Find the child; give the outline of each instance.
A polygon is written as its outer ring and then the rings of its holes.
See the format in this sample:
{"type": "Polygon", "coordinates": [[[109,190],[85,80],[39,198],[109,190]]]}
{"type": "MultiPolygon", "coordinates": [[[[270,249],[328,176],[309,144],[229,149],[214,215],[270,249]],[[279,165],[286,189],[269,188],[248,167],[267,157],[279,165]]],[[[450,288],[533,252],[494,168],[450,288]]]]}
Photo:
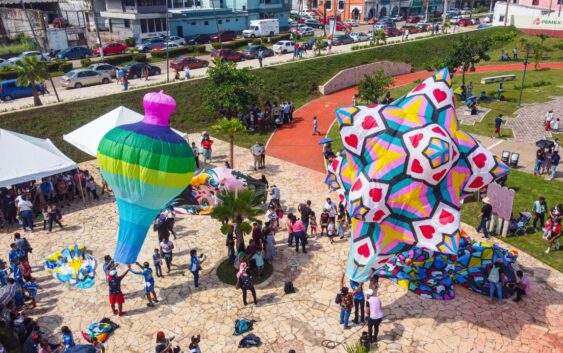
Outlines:
{"type": "Polygon", "coordinates": [[[148,301],[147,306],[150,307],[154,307],[153,303],[159,303],[154,289],[155,283],[154,278],[152,274],[152,269],[150,269],[149,262],[144,262],[143,265],[135,263],[140,267],[141,271],[135,271],[131,269],[131,273],[138,275],[142,275],[144,279],[144,284],[145,294],[148,301]],[[150,298],[152,293],[152,299],[150,298]]]}
{"type": "Polygon", "coordinates": [[[336,230],[335,225],[333,220],[330,220],[330,221],[327,228],[327,234],[330,240],[331,245],[332,244],[334,243],[333,238],[336,234],[336,230]]]}
{"type": "Polygon", "coordinates": [[[313,135],[319,135],[318,127],[318,123],[317,118],[315,115],[313,118],[313,135]]]}
{"type": "Polygon", "coordinates": [[[43,230],[45,230],[47,229],[47,225],[49,220],[49,214],[47,206],[44,206],[42,211],[43,219],[43,230]]]}
{"type": "Polygon", "coordinates": [[[317,229],[316,216],[314,211],[311,211],[309,218],[309,224],[311,231],[311,235],[314,235],[314,239],[317,240],[318,238],[317,233],[317,229]]]}
{"type": "Polygon", "coordinates": [[[330,216],[329,218],[328,210],[327,209],[323,209],[323,211],[320,216],[321,234],[319,235],[323,236],[325,229],[326,231],[329,223],[330,216]]]}
{"type": "Polygon", "coordinates": [[[234,231],[233,226],[231,226],[226,239],[226,245],[228,249],[228,253],[229,263],[233,264],[235,261],[235,244],[234,231]]]}
{"type": "Polygon", "coordinates": [[[257,251],[252,257],[252,259],[256,261],[255,262],[257,269],[258,277],[262,277],[263,273],[264,265],[264,253],[262,249],[263,248],[259,246],[257,251]]]}
{"type": "Polygon", "coordinates": [[[35,298],[37,294],[38,287],[36,283],[32,279],[31,281],[23,283],[22,285],[22,289],[27,292],[31,300],[32,304],[30,309],[32,309],[36,308],[36,300],[35,298]]]}
{"type": "Polygon", "coordinates": [[[95,353],[105,353],[105,348],[102,343],[103,342],[98,341],[97,337],[92,337],[91,339],[91,343],[95,350],[95,353]]]}
{"type": "Polygon", "coordinates": [[[63,352],[64,351],[68,350],[68,349],[73,347],[76,345],[74,341],[73,336],[70,330],[67,326],[63,326],[62,328],[61,326],[62,338],[62,344],[61,344],[64,348],[63,352]]]}
{"type": "Polygon", "coordinates": [[[152,257],[153,259],[153,263],[157,277],[163,278],[164,277],[162,273],[162,257],[158,248],[154,248],[154,253],[152,257]]]}

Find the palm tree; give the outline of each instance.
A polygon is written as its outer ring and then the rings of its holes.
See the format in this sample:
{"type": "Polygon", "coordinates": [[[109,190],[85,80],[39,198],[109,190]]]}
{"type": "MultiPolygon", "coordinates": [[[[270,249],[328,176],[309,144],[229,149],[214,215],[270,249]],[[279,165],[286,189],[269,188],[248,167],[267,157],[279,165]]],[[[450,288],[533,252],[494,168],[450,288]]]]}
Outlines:
{"type": "Polygon", "coordinates": [[[246,130],[245,126],[237,119],[232,119],[222,118],[216,123],[212,127],[213,130],[223,135],[227,135],[229,139],[230,155],[230,162],[231,168],[234,168],[234,145],[235,135],[242,132],[246,130]]]}
{"type": "Polygon", "coordinates": [[[376,45],[380,45],[379,44],[381,40],[383,43],[386,43],[386,36],[384,31],[382,30],[377,30],[374,35],[374,36],[376,40],[376,45]]]}
{"type": "Polygon", "coordinates": [[[252,228],[249,221],[257,221],[256,217],[263,213],[263,209],[255,205],[254,198],[254,192],[251,188],[239,192],[233,191],[223,191],[217,195],[219,202],[212,212],[211,217],[222,222],[221,233],[226,234],[230,233],[231,225],[227,223],[231,220],[234,224],[234,232],[237,238],[236,249],[238,250],[241,244],[245,245],[244,240],[244,234],[249,234],[252,228]]]}
{"type": "Polygon", "coordinates": [[[29,56],[24,58],[16,63],[16,71],[17,75],[16,84],[19,86],[31,86],[35,106],[41,106],[42,104],[36,84],[40,83],[49,78],[49,76],[45,65],[35,56],[29,56]]]}

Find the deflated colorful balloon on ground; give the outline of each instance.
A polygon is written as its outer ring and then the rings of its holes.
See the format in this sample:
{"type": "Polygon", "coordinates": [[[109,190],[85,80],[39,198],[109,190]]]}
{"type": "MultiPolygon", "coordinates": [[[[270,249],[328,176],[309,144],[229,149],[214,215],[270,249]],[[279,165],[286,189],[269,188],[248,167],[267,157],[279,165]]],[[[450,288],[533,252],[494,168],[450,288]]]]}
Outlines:
{"type": "Polygon", "coordinates": [[[352,218],[352,238],[347,275],[355,281],[367,281],[374,270],[386,263],[391,256],[418,247],[447,254],[457,254],[459,241],[460,207],[463,198],[507,173],[508,168],[467,133],[458,128],[450,75],[445,68],[418,85],[408,94],[389,105],[350,106],[337,109],[336,113],[345,150],[330,163],[326,183],[340,193],[352,218]]]}
{"type": "Polygon", "coordinates": [[[174,98],[160,92],[146,94],[143,100],[145,115],[143,121],[117,127],[109,131],[99,144],[97,158],[104,178],[114,191],[119,211],[119,227],[117,245],[114,258],[117,262],[129,264],[136,261],[150,225],[163,207],[189,184],[195,169],[195,159],[192,151],[187,142],[173,131],[169,125],[169,118],[176,106],[174,98]]]}

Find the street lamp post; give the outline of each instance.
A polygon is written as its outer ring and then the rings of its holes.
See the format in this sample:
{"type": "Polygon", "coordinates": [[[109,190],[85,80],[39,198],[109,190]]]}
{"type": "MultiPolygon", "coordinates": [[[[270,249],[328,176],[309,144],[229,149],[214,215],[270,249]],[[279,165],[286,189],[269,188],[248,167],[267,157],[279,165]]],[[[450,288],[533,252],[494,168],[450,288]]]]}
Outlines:
{"type": "Polygon", "coordinates": [[[165,21],[166,27],[166,38],[165,36],[166,42],[166,69],[167,83],[171,82],[170,81],[169,74],[170,69],[169,68],[169,46],[168,48],[170,36],[169,21],[169,17],[168,5],[166,5],[166,17],[165,21]]]}
{"type": "Polygon", "coordinates": [[[530,47],[529,44],[526,48],[526,57],[524,61],[524,68],[521,85],[520,88],[518,104],[518,106],[521,106],[522,97],[525,80],[526,73],[527,69],[527,66],[529,62],[530,47]]]}

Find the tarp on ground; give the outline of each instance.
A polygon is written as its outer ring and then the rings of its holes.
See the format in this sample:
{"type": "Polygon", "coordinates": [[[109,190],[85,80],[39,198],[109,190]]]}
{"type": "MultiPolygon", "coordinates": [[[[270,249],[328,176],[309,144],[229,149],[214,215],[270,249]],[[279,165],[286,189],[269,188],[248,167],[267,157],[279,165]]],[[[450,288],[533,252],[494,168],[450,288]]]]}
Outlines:
{"type": "Polygon", "coordinates": [[[0,170],[0,187],[6,187],[31,180],[35,180],[67,171],[77,168],[77,164],[65,155],[48,139],[42,139],[22,134],[7,130],[0,129],[0,164],[2,167],[0,170]]]}
{"type": "MultiPolygon", "coordinates": [[[[115,127],[138,122],[143,119],[143,115],[136,112],[125,107],[121,106],[113,110],[88,123],[77,129],[67,134],[63,135],[63,139],[67,142],[73,145],[82,151],[94,157],[96,157],[98,146],[104,135],[115,127]]],[[[171,129],[183,138],[187,140],[187,134],[174,129],[171,129]]]]}

